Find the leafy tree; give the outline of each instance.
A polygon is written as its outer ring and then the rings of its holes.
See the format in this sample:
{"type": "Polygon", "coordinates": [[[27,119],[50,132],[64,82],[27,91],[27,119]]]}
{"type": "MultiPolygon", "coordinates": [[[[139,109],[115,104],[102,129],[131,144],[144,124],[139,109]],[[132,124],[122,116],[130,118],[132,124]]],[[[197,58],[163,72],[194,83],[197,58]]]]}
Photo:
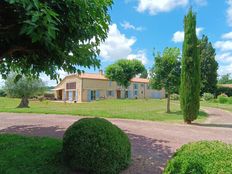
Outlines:
{"type": "Polygon", "coordinates": [[[140,78],[148,78],[148,73],[146,69],[140,74],[140,78]]]}
{"type": "Polygon", "coordinates": [[[208,37],[204,35],[203,35],[202,39],[199,40],[199,48],[201,67],[201,94],[206,93],[210,93],[214,94],[216,93],[217,85],[217,76],[218,64],[215,58],[216,54],[216,52],[211,43],[211,42],[208,41],[208,37]]]}
{"type": "Polygon", "coordinates": [[[0,97],[5,97],[6,95],[5,91],[4,90],[0,88],[0,97]]]}
{"type": "Polygon", "coordinates": [[[124,89],[128,88],[130,85],[130,80],[135,77],[135,76],[144,72],[145,68],[141,61],[133,59],[133,60],[132,60],[123,59],[119,60],[113,64],[108,66],[106,69],[106,77],[110,79],[111,80],[116,81],[120,86],[124,87],[124,89]]]}
{"type": "Polygon", "coordinates": [[[194,120],[197,118],[199,112],[200,102],[200,62],[197,45],[198,39],[197,41],[196,30],[196,16],[193,12],[191,8],[186,16],[185,15],[184,22],[184,30],[185,34],[184,38],[183,49],[181,75],[181,88],[180,92],[181,96],[181,108],[183,113],[184,121],[189,124],[194,120]]]}
{"type": "Polygon", "coordinates": [[[18,80],[16,81],[15,79],[17,75],[15,74],[10,74],[6,80],[5,81],[4,91],[6,92],[7,96],[21,98],[21,101],[18,107],[20,108],[24,108],[29,107],[29,102],[28,98],[34,96],[43,94],[43,93],[45,90],[45,85],[42,81],[41,79],[34,79],[23,76],[18,80]]]}
{"type": "Polygon", "coordinates": [[[224,74],[226,75],[222,75],[218,82],[220,84],[232,84],[232,80],[231,76],[230,78],[231,74],[224,74]]]}
{"type": "Polygon", "coordinates": [[[181,69],[180,64],[181,66],[180,57],[180,50],[177,48],[165,48],[163,52],[163,55],[160,55],[159,53],[155,55],[154,64],[151,71],[151,81],[150,81],[152,88],[156,89],[160,89],[164,88],[167,94],[167,111],[169,114],[170,110],[170,97],[172,93],[174,93],[178,92],[180,84],[180,79],[181,69]]]}
{"type": "Polygon", "coordinates": [[[57,78],[56,70],[60,69],[70,73],[81,72],[77,68],[77,66],[81,66],[88,67],[92,66],[97,67],[100,65],[100,61],[97,57],[100,51],[98,48],[99,44],[107,37],[108,26],[110,22],[110,18],[108,11],[112,4],[112,0],[58,0],[51,0],[47,1],[41,0],[1,0],[0,5],[0,73],[6,78],[7,74],[12,70],[17,72],[20,74],[37,76],[43,71],[53,79],[57,78]]]}

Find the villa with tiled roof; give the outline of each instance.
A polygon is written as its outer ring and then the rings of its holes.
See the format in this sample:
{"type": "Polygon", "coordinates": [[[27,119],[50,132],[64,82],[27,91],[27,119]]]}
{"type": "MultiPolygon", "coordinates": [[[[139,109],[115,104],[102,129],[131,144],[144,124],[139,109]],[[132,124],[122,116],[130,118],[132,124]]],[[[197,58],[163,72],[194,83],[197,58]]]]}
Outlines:
{"type": "Polygon", "coordinates": [[[160,98],[160,99],[165,97],[165,90],[154,90],[149,87],[149,79],[139,78],[136,77],[132,79],[129,88],[125,89],[120,86],[114,81],[107,79],[104,75],[102,71],[97,74],[86,73],[78,74],[68,75],[56,86],[54,90],[56,99],[59,100],[74,102],[88,102],[96,100],[105,99],[114,99],[127,98],[134,99],[139,98],[137,99],[144,98],[160,98]]]}

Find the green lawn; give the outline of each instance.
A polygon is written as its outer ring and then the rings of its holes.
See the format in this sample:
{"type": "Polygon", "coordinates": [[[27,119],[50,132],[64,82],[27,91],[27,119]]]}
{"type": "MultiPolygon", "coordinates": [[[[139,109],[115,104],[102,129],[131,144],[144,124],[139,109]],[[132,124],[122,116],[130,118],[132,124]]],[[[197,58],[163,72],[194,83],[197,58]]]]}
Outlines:
{"type": "Polygon", "coordinates": [[[232,104],[223,104],[214,102],[210,102],[202,101],[201,104],[201,106],[218,108],[230,111],[231,113],[232,111],[232,104]]]}
{"type": "Polygon", "coordinates": [[[17,135],[12,135],[2,134],[0,137],[0,173],[3,174],[66,174],[70,173],[68,168],[63,165],[61,155],[60,153],[62,148],[62,140],[52,138],[32,137],[28,137],[17,135]]]}
{"type": "MultiPolygon", "coordinates": [[[[89,103],[66,103],[60,102],[62,103],[47,101],[40,102],[38,101],[30,101],[30,108],[20,109],[16,108],[20,101],[19,99],[0,98],[0,112],[6,112],[29,113],[34,113],[57,114],[79,115],[82,116],[93,116],[109,118],[118,118],[135,119],[146,120],[159,121],[178,122],[182,122],[183,120],[180,109],[179,105],[176,101],[171,103],[171,109],[172,113],[168,114],[165,112],[166,108],[166,100],[151,99],[145,100],[105,100],[97,101],[89,103]]],[[[205,113],[201,112],[199,117],[199,121],[203,121],[206,117],[205,113]]]]}

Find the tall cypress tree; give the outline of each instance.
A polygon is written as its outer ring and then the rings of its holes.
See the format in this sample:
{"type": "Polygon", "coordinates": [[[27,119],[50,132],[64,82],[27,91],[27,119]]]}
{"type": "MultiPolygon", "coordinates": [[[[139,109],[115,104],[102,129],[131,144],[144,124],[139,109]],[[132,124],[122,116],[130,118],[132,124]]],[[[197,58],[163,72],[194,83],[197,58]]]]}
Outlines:
{"type": "Polygon", "coordinates": [[[180,91],[181,97],[181,107],[184,119],[185,122],[189,124],[194,120],[197,119],[198,113],[199,113],[200,101],[200,60],[199,58],[197,44],[198,42],[196,34],[196,17],[195,12],[194,14],[191,8],[186,16],[185,15],[184,22],[184,31],[185,33],[183,47],[182,65],[181,76],[181,87],[180,91]]]}

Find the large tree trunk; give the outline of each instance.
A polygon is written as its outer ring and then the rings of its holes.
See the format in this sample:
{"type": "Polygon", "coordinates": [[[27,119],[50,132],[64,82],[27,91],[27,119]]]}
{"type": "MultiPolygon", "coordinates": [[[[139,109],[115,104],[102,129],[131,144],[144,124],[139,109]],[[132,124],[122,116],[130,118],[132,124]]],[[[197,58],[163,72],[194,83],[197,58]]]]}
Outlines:
{"type": "Polygon", "coordinates": [[[167,100],[167,113],[168,113],[172,112],[170,110],[170,93],[168,93],[167,100]]]}
{"type": "Polygon", "coordinates": [[[22,97],[20,104],[19,103],[18,108],[29,108],[29,101],[27,97],[22,97]]]}

